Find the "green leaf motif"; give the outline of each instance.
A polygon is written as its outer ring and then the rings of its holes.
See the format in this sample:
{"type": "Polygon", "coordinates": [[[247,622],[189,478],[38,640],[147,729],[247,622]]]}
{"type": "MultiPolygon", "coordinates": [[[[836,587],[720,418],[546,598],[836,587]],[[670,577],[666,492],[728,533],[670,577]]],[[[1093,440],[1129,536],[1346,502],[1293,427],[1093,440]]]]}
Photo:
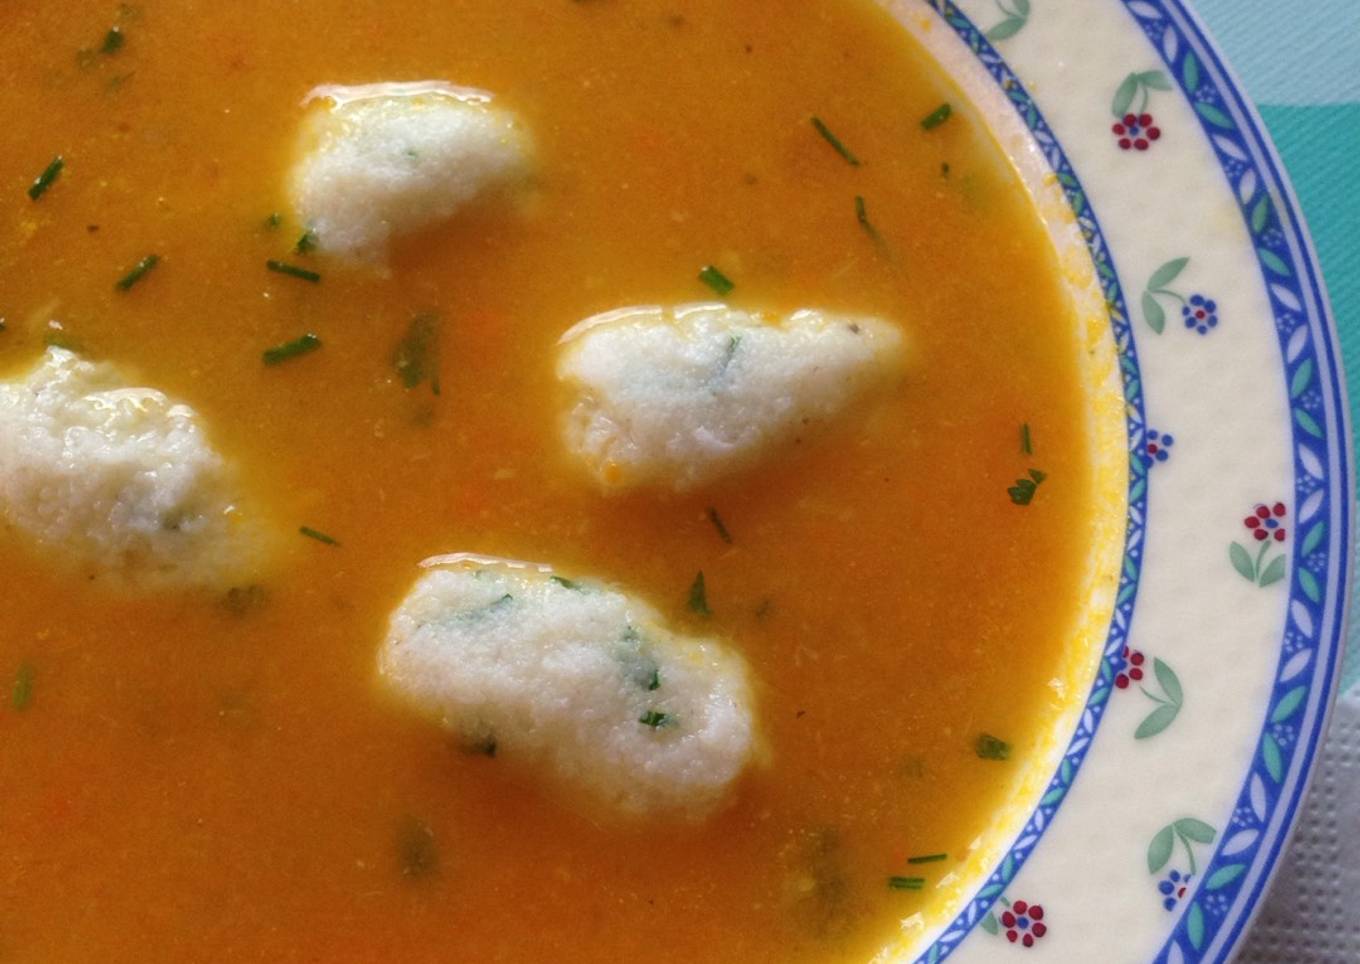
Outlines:
{"type": "Polygon", "coordinates": [[[1150,290],[1156,290],[1164,287],[1177,278],[1187,266],[1190,261],[1190,257],[1179,257],[1166,262],[1155,271],[1149,279],[1146,287],[1150,290]]]}
{"type": "Polygon", "coordinates": [[[1011,16],[999,22],[985,33],[986,38],[991,42],[995,43],[1010,38],[1019,32],[1027,23],[1026,18],[1018,16],[1011,16]]]}
{"type": "Polygon", "coordinates": [[[1312,554],[1320,545],[1326,533],[1326,522],[1320,522],[1313,526],[1304,537],[1300,550],[1301,555],[1305,557],[1312,554]]]}
{"type": "Polygon", "coordinates": [[[1014,5],[1017,12],[1020,16],[1027,17],[1031,13],[1030,0],[1014,0],[1014,5]]]}
{"type": "Polygon", "coordinates": [[[980,925],[987,933],[995,936],[999,934],[999,923],[994,913],[990,912],[981,920],[980,925]]]}
{"type": "Polygon", "coordinates": [[[1294,420],[1302,429],[1314,437],[1319,439],[1323,438],[1323,431],[1314,418],[1308,413],[1299,408],[1294,411],[1294,420]]]}
{"type": "Polygon", "coordinates": [[[1251,225],[1253,233],[1259,234],[1267,225],[1271,208],[1268,195],[1263,195],[1254,207],[1251,214],[1251,225]]]}
{"type": "Polygon", "coordinates": [[[1117,89],[1112,102],[1112,112],[1115,117],[1122,118],[1128,113],[1139,87],[1138,73],[1130,73],[1124,80],[1117,89]]]}
{"type": "Polygon", "coordinates": [[[1164,731],[1174,722],[1180,712],[1181,706],[1174,704],[1162,704],[1155,708],[1140,724],[1136,730],[1134,736],[1136,740],[1148,739],[1164,731]]]}
{"type": "Polygon", "coordinates": [[[1137,76],[1139,82],[1149,88],[1157,90],[1169,90],[1173,87],[1165,74],[1159,70],[1153,70],[1140,73],[1137,76]]]}
{"type": "Polygon", "coordinates": [[[1258,586],[1266,587],[1283,579],[1286,572],[1286,557],[1282,553],[1268,564],[1259,577],[1258,586]]]}
{"type": "Polygon", "coordinates": [[[1266,734],[1263,739],[1262,746],[1262,757],[1268,773],[1277,784],[1281,780],[1283,773],[1283,763],[1279,745],[1272,735],[1266,734]]]}
{"type": "Polygon", "coordinates": [[[1195,818],[1187,817],[1176,820],[1174,824],[1175,831],[1184,837],[1197,843],[1208,844],[1213,842],[1216,836],[1216,832],[1212,826],[1195,818]]]}
{"type": "Polygon", "coordinates": [[[1291,277],[1292,273],[1288,265],[1278,256],[1273,252],[1266,248],[1261,247],[1257,249],[1257,253],[1263,263],[1273,272],[1284,277],[1291,277]]]}
{"type": "Polygon", "coordinates": [[[1297,575],[1299,584],[1304,593],[1312,602],[1319,603],[1321,599],[1321,592],[1320,587],[1316,579],[1312,573],[1305,569],[1299,569],[1297,575]]]}
{"type": "Polygon", "coordinates": [[[1280,701],[1270,718],[1272,723],[1280,723],[1289,719],[1297,710],[1307,695],[1308,686],[1304,684],[1290,690],[1280,701]]]}
{"type": "Polygon", "coordinates": [[[1193,948],[1197,951],[1201,949],[1204,937],[1204,925],[1203,914],[1200,904],[1194,903],[1188,913],[1186,922],[1187,936],[1193,948]]]}
{"type": "Polygon", "coordinates": [[[1168,699],[1179,708],[1183,703],[1183,689],[1178,677],[1169,665],[1159,658],[1154,658],[1154,672],[1168,699]]]}
{"type": "Polygon", "coordinates": [[[1172,825],[1166,825],[1154,836],[1149,844],[1147,852],[1147,864],[1150,875],[1157,875],[1170,859],[1174,843],[1174,831],[1172,825]]]}
{"type": "Polygon", "coordinates": [[[1244,874],[1246,870],[1246,863],[1229,864],[1221,868],[1209,877],[1205,884],[1206,890],[1212,891],[1221,889],[1234,881],[1244,874]]]}
{"type": "Polygon", "coordinates": [[[1256,575],[1255,566],[1247,550],[1234,541],[1229,548],[1229,555],[1233,566],[1242,577],[1254,583],[1256,582],[1256,575]]]}
{"type": "Polygon", "coordinates": [[[1309,357],[1296,370],[1291,380],[1290,387],[1290,399],[1297,399],[1311,384],[1313,373],[1313,361],[1309,357]]]}
{"type": "Polygon", "coordinates": [[[1200,82],[1200,73],[1198,61],[1193,51],[1187,53],[1182,65],[1182,79],[1184,87],[1191,93],[1197,92],[1200,82]]]}
{"type": "Polygon", "coordinates": [[[1164,311],[1151,292],[1145,291],[1142,295],[1141,303],[1146,323],[1155,333],[1159,334],[1163,332],[1166,320],[1164,311]]]}
{"type": "Polygon", "coordinates": [[[1203,102],[1195,102],[1195,111],[1211,124],[1222,129],[1231,130],[1235,126],[1232,120],[1218,108],[1211,104],[1203,102]]]}

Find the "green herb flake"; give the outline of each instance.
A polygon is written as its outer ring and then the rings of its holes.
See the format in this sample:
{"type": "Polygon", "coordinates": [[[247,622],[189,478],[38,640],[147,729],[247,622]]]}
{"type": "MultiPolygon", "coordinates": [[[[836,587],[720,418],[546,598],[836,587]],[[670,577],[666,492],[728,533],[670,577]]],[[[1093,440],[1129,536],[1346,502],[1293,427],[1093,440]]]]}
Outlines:
{"type": "Polygon", "coordinates": [[[1028,455],[1033,455],[1032,437],[1029,423],[1026,422],[1021,425],[1020,433],[1021,453],[1028,455]]]}
{"type": "Polygon", "coordinates": [[[300,236],[295,245],[294,250],[296,254],[307,254],[316,249],[318,243],[316,234],[313,230],[308,229],[300,236]]]}
{"type": "Polygon", "coordinates": [[[860,166],[861,162],[827,126],[819,117],[813,116],[810,123],[816,130],[831,146],[836,152],[852,166],[860,166]]]}
{"type": "Polygon", "coordinates": [[[654,710],[648,710],[643,716],[639,718],[638,722],[654,729],[673,724],[673,717],[665,713],[654,710]]]}
{"type": "Polygon", "coordinates": [[[405,334],[393,352],[392,363],[405,388],[412,389],[429,380],[433,395],[440,395],[438,372],[439,336],[439,315],[432,313],[420,313],[413,317],[405,334]]]}
{"type": "Polygon", "coordinates": [[[932,130],[946,122],[953,115],[952,106],[947,102],[945,102],[924,117],[921,122],[921,126],[924,130],[928,131],[932,130]]]}
{"type": "Polygon", "coordinates": [[[661,682],[660,677],[659,668],[654,668],[651,673],[650,677],[647,682],[646,689],[649,691],[654,691],[660,688],[661,682]]]}
{"type": "Polygon", "coordinates": [[[858,222],[871,239],[877,242],[882,239],[876,228],[869,219],[865,201],[862,196],[856,195],[854,200],[855,204],[856,218],[858,222]]]}
{"type": "Polygon", "coordinates": [[[125,37],[121,28],[115,25],[107,32],[100,48],[100,53],[106,55],[112,55],[118,52],[125,44],[125,37]]]}
{"type": "Polygon", "coordinates": [[[698,279],[710,288],[720,297],[725,297],[734,290],[735,284],[717,268],[712,265],[707,265],[698,272],[698,279]]]}
{"type": "Polygon", "coordinates": [[[704,574],[702,570],[697,573],[689,591],[688,606],[691,611],[706,617],[712,615],[706,596],[706,587],[704,574]]]}
{"type": "Polygon", "coordinates": [[[729,531],[724,522],[714,507],[707,508],[707,516],[719,536],[723,542],[729,545],[733,544],[733,539],[729,531]]]}
{"type": "Polygon", "coordinates": [[[268,270],[312,283],[318,283],[321,279],[321,274],[286,262],[270,259],[265,262],[268,270]]]}
{"type": "Polygon", "coordinates": [[[948,855],[945,853],[936,853],[932,854],[909,857],[906,862],[910,865],[914,865],[938,862],[946,860],[948,855]]]}
{"type": "Polygon", "coordinates": [[[264,227],[269,230],[276,230],[282,225],[282,214],[276,211],[271,213],[264,221],[264,227]]]}
{"type": "Polygon", "coordinates": [[[1004,761],[1010,759],[1011,745],[1005,741],[986,733],[978,735],[974,748],[976,754],[980,759],[1004,761]]]}
{"type": "Polygon", "coordinates": [[[888,879],[888,888],[895,890],[922,890],[925,885],[925,879],[921,877],[899,876],[890,876],[888,879]]]}
{"type": "Polygon", "coordinates": [[[222,606],[226,611],[235,616],[243,616],[255,610],[263,607],[268,601],[268,594],[264,587],[257,584],[250,584],[243,586],[233,587],[229,589],[222,599],[222,606]]]}
{"type": "Polygon", "coordinates": [[[428,877],[437,871],[439,862],[435,836],[432,828],[422,821],[408,817],[400,822],[397,833],[397,853],[401,876],[410,879],[418,879],[428,877]]]}
{"type": "Polygon", "coordinates": [[[340,547],[339,541],[323,532],[304,525],[299,527],[299,533],[304,536],[330,546],[340,547]]]}
{"type": "Polygon", "coordinates": [[[262,354],[263,364],[270,366],[277,365],[283,362],[318,350],[322,345],[321,339],[313,333],[305,333],[300,337],[264,350],[262,354]]]}
{"type": "Polygon", "coordinates": [[[160,255],[150,254],[143,258],[121,278],[116,282],[115,286],[118,290],[126,292],[139,282],[160,263],[160,255]]]}
{"type": "Polygon", "coordinates": [[[57,155],[34,180],[27,190],[27,194],[31,200],[36,201],[46,192],[59,177],[64,167],[64,159],[61,155],[57,155]]]}
{"type": "Polygon", "coordinates": [[[35,671],[32,665],[26,662],[19,667],[14,680],[11,693],[11,706],[17,711],[23,711],[29,708],[33,700],[35,676],[35,671]]]}
{"type": "Polygon", "coordinates": [[[1038,487],[1047,477],[1046,473],[1036,469],[1030,469],[1027,478],[1017,479],[1014,485],[1008,488],[1007,491],[1013,503],[1020,506],[1028,506],[1033,499],[1038,487]]]}

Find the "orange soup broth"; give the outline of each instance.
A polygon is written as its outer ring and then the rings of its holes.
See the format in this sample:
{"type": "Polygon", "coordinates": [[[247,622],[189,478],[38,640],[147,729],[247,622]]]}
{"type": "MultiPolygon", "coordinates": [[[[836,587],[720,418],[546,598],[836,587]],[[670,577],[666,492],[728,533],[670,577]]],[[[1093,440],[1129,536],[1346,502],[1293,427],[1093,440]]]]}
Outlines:
{"type": "Polygon", "coordinates": [[[1093,488],[1073,317],[1047,238],[1018,179],[957,91],[881,9],[851,0],[484,2],[143,2],[130,9],[82,2],[12,6],[0,41],[0,367],[17,372],[54,336],[194,405],[280,534],[275,566],[245,613],[210,591],[133,596],[93,589],[7,535],[0,673],[31,673],[31,700],[0,709],[0,952],[10,961],[818,961],[867,959],[905,916],[934,907],[936,884],[994,819],[1061,705],[1055,691],[1085,570],[1093,488]],[[381,691],[374,662],[387,617],[428,556],[457,550],[527,558],[617,582],[652,602],[682,629],[728,638],[751,666],[768,761],[740,781],[731,806],[701,825],[620,824],[564,806],[501,760],[470,755],[381,691]],[[709,299],[695,274],[711,262],[736,282],[733,305],[781,311],[809,305],[898,319],[911,347],[902,387],[760,467],[695,495],[602,496],[559,454],[555,341],[577,319],[620,305],[709,299]],[[386,274],[289,252],[303,227],[288,215],[283,186],[302,98],[313,85],[431,78],[484,88],[521,114],[536,143],[533,185],[398,246],[386,274]],[[441,316],[440,393],[403,387],[391,360],[413,314],[441,316]],[[267,368],[260,351],[311,330],[324,341],[318,352],[267,368]],[[264,271],[266,258],[290,258],[323,274],[316,285],[264,271]],[[1029,506],[1013,505],[1006,489],[1033,467],[1048,474],[1029,506]],[[401,863],[411,825],[433,835],[419,874],[401,863]],[[24,191],[56,153],[66,169],[36,203],[24,191]],[[149,252],[162,262],[126,293],[113,282],[149,252]],[[974,745],[983,732],[1010,742],[1010,760],[980,759],[974,745]],[[702,569],[712,616],[687,609],[689,585],[702,569]],[[862,163],[852,166],[810,125],[818,115],[862,163]],[[921,892],[890,890],[890,874],[927,876],[921,892]],[[954,116],[931,131],[920,120],[947,100],[954,116]],[[126,40],[113,54],[98,49],[114,22],[126,40]],[[335,537],[334,547],[295,534],[303,524],[335,537]],[[950,859],[909,868],[907,857],[934,852],[950,859]]]}

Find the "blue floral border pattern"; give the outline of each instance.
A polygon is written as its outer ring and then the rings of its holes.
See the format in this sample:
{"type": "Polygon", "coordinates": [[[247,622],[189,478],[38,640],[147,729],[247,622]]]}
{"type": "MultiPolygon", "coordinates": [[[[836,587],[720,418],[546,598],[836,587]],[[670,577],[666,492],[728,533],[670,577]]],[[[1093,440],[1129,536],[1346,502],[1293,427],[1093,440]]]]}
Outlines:
{"type": "Polygon", "coordinates": [[[1287,618],[1278,667],[1255,754],[1235,806],[1229,826],[1156,960],[1166,964],[1227,959],[1249,923],[1285,844],[1312,769],[1337,680],[1349,562],[1351,467],[1347,453],[1347,411],[1338,376],[1339,356],[1315,258],[1286,178],[1259,121],[1199,24],[1180,0],[1121,0],[1157,51],[1195,112],[1241,209],[1269,296],[1282,355],[1293,433],[1296,520],[1301,538],[1295,543],[1287,618]]]}
{"type": "Polygon", "coordinates": [[[1015,107],[1060,183],[1088,248],[1099,279],[1115,339],[1126,405],[1130,478],[1124,551],[1114,610],[1097,677],[1058,768],[1041,799],[1003,859],[957,916],[917,960],[926,964],[935,964],[947,957],[967,934],[984,918],[1035,848],[1067,793],[1087,753],[1103,714],[1122,660],[1140,575],[1146,515],[1147,467],[1141,456],[1145,445],[1145,422],[1141,379],[1127,308],[1108,246],[1074,170],[1030,95],[985,37],[951,0],[926,0],[972,50],[1015,107]]]}

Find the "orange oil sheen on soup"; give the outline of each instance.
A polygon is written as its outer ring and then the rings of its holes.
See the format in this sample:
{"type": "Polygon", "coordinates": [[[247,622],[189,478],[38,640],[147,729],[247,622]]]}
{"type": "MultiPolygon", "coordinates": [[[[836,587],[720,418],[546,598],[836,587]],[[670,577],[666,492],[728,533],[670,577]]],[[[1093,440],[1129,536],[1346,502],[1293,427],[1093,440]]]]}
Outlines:
{"type": "Polygon", "coordinates": [[[877,6],[853,0],[486,2],[62,3],[9,9],[0,39],[0,367],[28,365],[58,319],[62,338],[193,404],[285,531],[281,565],[244,613],[210,592],[121,599],[52,570],[8,536],[1,544],[0,674],[32,676],[27,705],[0,708],[0,769],[9,775],[0,816],[0,952],[13,961],[481,961],[485,960],[818,961],[866,959],[906,915],[931,909],[932,887],[987,825],[1057,709],[1051,689],[1078,599],[1092,495],[1072,318],[1047,239],[1016,178],[955,89],[877,6]],[[376,686],[373,660],[388,616],[427,555],[460,550],[540,560],[623,583],[687,630],[726,636],[750,661],[771,763],[745,777],[730,808],[701,826],[615,825],[574,813],[397,705],[376,686]],[[556,338],[579,318],[620,305],[708,299],[697,269],[711,262],[736,282],[731,304],[780,311],[808,305],[900,319],[911,358],[904,388],[764,466],[693,495],[601,497],[559,458],[552,370],[556,338]],[[287,257],[302,228],[286,217],[273,229],[301,99],[313,85],[430,78],[487,89],[523,116],[536,138],[537,176],[527,200],[483,206],[397,247],[386,277],[312,258],[319,285],[265,272],[265,258],[287,257]],[[419,312],[442,318],[441,393],[405,388],[391,365],[394,348],[419,312]],[[264,367],[260,352],[311,330],[325,346],[285,365],[264,367]],[[912,855],[937,854],[920,892],[889,889],[912,855]],[[1031,505],[1017,508],[1005,491],[1031,467],[1047,474],[1031,505]],[[24,190],[57,153],[66,168],[37,203],[24,190]],[[113,283],[149,252],[162,261],[127,293],[113,283]],[[1010,742],[1009,761],[980,759],[974,745],[983,732],[1010,742]],[[687,589],[702,569],[711,617],[687,610],[687,589]],[[815,114],[862,163],[849,164],[809,124],[815,114]],[[954,116],[930,131],[920,121],[947,100],[954,116]],[[335,547],[290,534],[304,524],[336,538],[335,547]],[[122,46],[100,51],[114,24],[122,46]]]}

